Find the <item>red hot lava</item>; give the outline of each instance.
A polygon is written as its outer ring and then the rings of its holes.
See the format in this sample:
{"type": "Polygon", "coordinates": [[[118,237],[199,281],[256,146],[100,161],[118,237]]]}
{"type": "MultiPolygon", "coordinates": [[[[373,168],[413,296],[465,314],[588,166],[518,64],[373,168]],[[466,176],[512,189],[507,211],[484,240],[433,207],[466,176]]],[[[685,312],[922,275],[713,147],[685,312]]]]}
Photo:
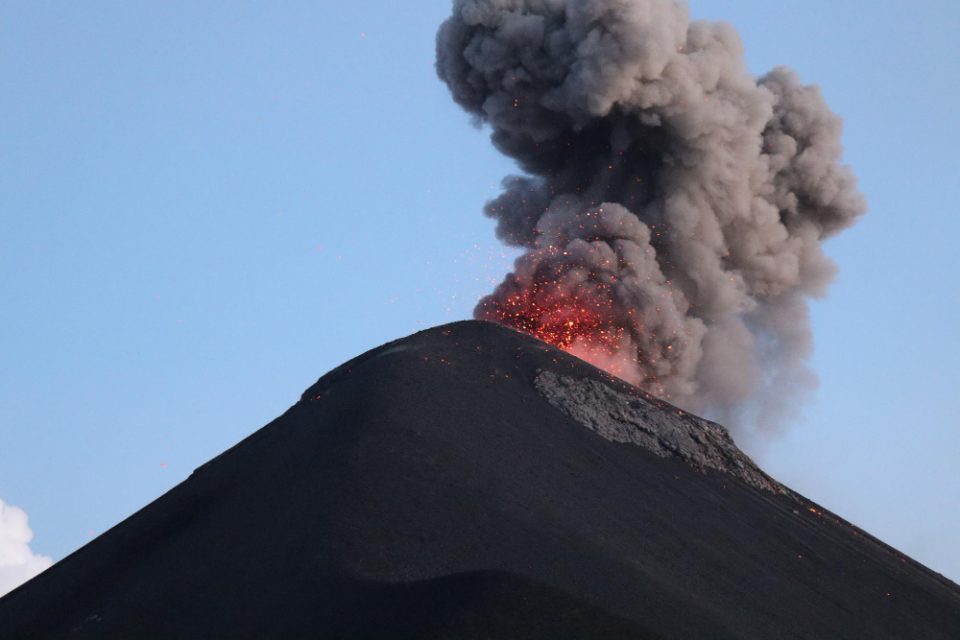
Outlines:
{"type": "Polygon", "coordinates": [[[630,349],[629,329],[616,324],[610,285],[596,283],[582,290],[586,295],[571,294],[570,289],[553,279],[538,281],[526,286],[508,280],[504,285],[510,287],[510,293],[502,297],[484,301],[478,314],[485,319],[504,324],[579,357],[612,374],[634,384],[639,384],[656,390],[658,386],[655,376],[641,374],[635,351],[630,349]]]}

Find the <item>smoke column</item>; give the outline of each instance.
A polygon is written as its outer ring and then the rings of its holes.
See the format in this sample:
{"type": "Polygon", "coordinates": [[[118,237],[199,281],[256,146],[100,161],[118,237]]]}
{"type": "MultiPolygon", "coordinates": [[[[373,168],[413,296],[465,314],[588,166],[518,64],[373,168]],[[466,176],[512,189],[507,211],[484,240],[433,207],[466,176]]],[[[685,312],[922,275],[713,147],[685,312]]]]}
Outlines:
{"type": "Polygon", "coordinates": [[[506,178],[503,193],[486,205],[485,212],[497,221],[498,238],[525,251],[512,272],[475,310],[475,317],[504,323],[559,346],[682,407],[740,426],[776,427],[816,379],[805,364],[812,350],[807,298],[822,295],[836,268],[820,247],[824,240],[853,223],[866,209],[851,172],[841,164],[841,120],[828,109],[817,87],[803,85],[789,68],[777,68],[757,80],[746,69],[739,35],[728,24],[690,21],[686,5],[669,0],[454,0],[452,16],[439,28],[436,69],[457,103],[490,129],[497,149],[516,160],[524,175],[506,178]]]}

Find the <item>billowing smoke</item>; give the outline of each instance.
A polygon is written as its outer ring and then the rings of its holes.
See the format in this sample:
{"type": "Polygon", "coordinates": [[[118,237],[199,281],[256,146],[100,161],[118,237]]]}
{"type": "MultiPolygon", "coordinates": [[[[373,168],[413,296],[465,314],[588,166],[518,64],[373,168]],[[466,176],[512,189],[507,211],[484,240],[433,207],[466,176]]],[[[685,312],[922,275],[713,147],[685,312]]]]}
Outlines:
{"type": "Polygon", "coordinates": [[[34,554],[28,544],[34,535],[29,527],[26,513],[21,509],[11,506],[0,500],[0,597],[33,577],[53,564],[50,558],[34,554]]]}
{"type": "Polygon", "coordinates": [[[739,425],[776,426],[801,392],[816,381],[805,363],[812,349],[806,299],[823,294],[836,269],[820,248],[823,241],[855,221],[866,209],[851,172],[841,164],[841,120],[828,109],[817,87],[802,85],[792,71],[780,67],[757,79],[746,70],[739,36],[728,24],[690,21],[686,6],[671,0],[454,0],[453,13],[438,32],[437,69],[458,104],[492,129],[492,143],[517,162],[525,175],[506,178],[503,193],[485,206],[504,242],[526,249],[502,284],[476,307],[476,317],[502,322],[558,345],[682,407],[739,425]]]}

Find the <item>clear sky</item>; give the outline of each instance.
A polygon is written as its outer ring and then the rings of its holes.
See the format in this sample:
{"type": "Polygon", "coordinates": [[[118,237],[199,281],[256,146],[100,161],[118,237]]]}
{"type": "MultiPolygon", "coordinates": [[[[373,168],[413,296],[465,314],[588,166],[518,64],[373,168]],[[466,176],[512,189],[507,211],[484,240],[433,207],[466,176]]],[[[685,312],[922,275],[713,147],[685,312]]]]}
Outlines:
{"type": "MultiPolygon", "coordinates": [[[[449,2],[108,2],[60,3],[23,1],[0,2],[0,499],[28,513],[33,551],[58,560],[187,477],[194,468],[283,412],[320,374],[362,351],[428,326],[469,317],[474,303],[508,268],[513,255],[499,245],[480,209],[513,167],[453,103],[433,72],[434,32],[449,11],[449,2]]],[[[784,63],[821,86],[830,105],[846,120],[845,145],[871,209],[862,222],[827,245],[842,270],[828,297],[814,305],[815,367],[822,384],[800,419],[785,435],[749,450],[774,476],[947,576],[960,582],[960,338],[960,271],[956,259],[960,189],[960,5],[953,1],[841,2],[826,0],[691,1],[693,17],[728,20],[742,33],[750,69],[758,74],[784,63]]]]}

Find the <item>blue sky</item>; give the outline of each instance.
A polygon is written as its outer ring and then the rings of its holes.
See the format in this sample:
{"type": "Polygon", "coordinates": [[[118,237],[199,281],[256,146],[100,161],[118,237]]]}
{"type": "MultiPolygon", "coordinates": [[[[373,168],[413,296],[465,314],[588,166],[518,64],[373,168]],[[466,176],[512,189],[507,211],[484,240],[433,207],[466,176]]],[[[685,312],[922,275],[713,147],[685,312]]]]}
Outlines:
{"type": "MultiPolygon", "coordinates": [[[[78,3],[5,2],[0,7],[0,499],[29,513],[34,551],[59,559],[179,482],[197,466],[283,412],[313,380],[348,357],[421,328],[469,316],[474,303],[509,266],[513,254],[499,245],[480,209],[512,167],[454,105],[432,70],[434,33],[450,6],[441,0],[417,4],[360,0],[349,2],[94,2],[78,3]]],[[[843,3],[813,0],[721,2],[691,1],[693,17],[728,20],[742,33],[750,69],[758,74],[784,63],[821,88],[846,123],[844,143],[871,209],[861,223],[827,245],[842,269],[829,297],[814,304],[819,391],[787,434],[750,450],[772,475],[955,580],[960,580],[960,401],[956,389],[960,365],[960,274],[956,254],[960,85],[960,4],[942,1],[843,3]]]]}

